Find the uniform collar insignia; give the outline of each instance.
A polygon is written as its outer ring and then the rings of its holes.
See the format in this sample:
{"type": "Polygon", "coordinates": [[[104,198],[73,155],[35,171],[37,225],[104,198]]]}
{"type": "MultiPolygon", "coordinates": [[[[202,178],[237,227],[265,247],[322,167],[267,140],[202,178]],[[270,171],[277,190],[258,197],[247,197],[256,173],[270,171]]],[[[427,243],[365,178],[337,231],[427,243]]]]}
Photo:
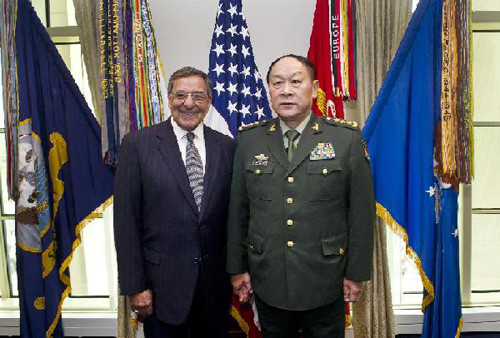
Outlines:
{"type": "Polygon", "coordinates": [[[319,131],[319,124],[316,122],[315,122],[312,127],[312,130],[316,132],[319,131]]]}
{"type": "Polygon", "coordinates": [[[270,132],[274,132],[276,129],[276,124],[272,124],[268,131],[270,132]]]}

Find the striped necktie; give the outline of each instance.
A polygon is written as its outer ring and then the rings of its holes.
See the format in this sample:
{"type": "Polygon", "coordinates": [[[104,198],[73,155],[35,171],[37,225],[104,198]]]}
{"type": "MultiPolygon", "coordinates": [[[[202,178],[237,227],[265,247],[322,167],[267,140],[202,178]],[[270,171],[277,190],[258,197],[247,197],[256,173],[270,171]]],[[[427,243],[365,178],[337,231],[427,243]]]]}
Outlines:
{"type": "Polygon", "coordinates": [[[194,198],[199,211],[200,209],[203,193],[203,164],[199,153],[194,143],[195,134],[189,131],[186,136],[188,141],[186,148],[186,168],[190,186],[193,192],[194,198]]]}

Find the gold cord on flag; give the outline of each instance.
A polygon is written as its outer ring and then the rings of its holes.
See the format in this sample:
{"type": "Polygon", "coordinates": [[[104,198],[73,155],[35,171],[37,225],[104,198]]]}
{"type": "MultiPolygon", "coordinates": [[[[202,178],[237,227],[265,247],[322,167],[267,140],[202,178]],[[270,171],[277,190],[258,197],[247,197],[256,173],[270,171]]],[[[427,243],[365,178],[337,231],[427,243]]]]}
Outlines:
{"type": "Polygon", "coordinates": [[[442,64],[441,87],[441,111],[440,140],[438,140],[438,174],[453,182],[470,183],[473,175],[473,139],[472,101],[471,46],[470,1],[457,0],[443,0],[442,23],[442,64]]]}

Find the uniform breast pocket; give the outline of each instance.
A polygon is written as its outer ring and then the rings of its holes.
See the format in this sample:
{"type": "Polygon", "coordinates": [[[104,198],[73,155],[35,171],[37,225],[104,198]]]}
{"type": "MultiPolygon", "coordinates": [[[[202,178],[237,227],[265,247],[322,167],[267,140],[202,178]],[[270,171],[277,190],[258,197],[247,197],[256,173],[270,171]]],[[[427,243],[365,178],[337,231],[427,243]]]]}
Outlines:
{"type": "Polygon", "coordinates": [[[272,175],[274,171],[274,163],[268,161],[267,165],[256,165],[251,162],[245,165],[246,186],[249,197],[254,199],[265,200],[272,200],[271,195],[272,175]]]}
{"type": "Polygon", "coordinates": [[[308,192],[310,201],[316,201],[337,199],[341,198],[343,191],[343,187],[345,183],[342,179],[343,175],[341,163],[336,159],[329,160],[309,161],[308,164],[308,192]]]}

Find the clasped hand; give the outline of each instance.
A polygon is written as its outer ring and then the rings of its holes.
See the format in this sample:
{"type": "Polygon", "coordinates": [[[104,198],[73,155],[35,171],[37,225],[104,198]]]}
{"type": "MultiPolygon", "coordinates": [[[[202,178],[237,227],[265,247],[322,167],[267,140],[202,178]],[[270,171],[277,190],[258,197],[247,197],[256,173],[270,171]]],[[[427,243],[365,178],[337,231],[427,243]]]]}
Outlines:
{"type": "Polygon", "coordinates": [[[247,272],[240,274],[231,276],[231,282],[234,294],[238,295],[239,303],[245,303],[249,301],[253,293],[251,283],[250,276],[247,272]]]}

